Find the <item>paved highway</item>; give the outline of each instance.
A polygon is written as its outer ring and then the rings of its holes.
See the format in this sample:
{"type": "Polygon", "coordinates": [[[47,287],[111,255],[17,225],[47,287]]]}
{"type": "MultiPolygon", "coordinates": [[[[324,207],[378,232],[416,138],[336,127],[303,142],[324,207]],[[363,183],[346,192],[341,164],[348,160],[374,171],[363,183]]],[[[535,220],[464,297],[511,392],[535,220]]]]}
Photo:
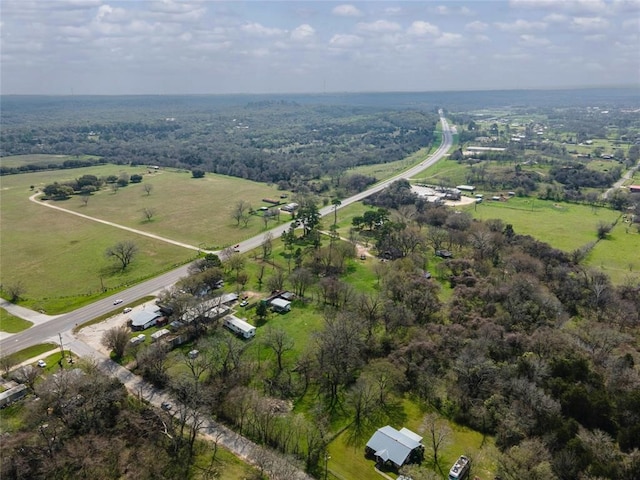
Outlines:
{"type": "MultiPolygon", "coordinates": [[[[45,322],[39,323],[22,332],[0,340],[0,355],[4,356],[45,341],[58,341],[58,334],[66,332],[75,326],[115,310],[113,303],[116,299],[122,299],[124,304],[134,301],[142,297],[153,294],[173,284],[181,278],[187,275],[188,264],[152,279],[139,284],[119,293],[66,314],[54,317],[45,322]]],[[[343,200],[338,209],[359,201],[378,191],[382,190],[395,181],[402,178],[409,178],[432,165],[445,156],[453,143],[452,130],[440,111],[440,117],[442,128],[442,141],[440,147],[429,157],[419,164],[389,179],[382,181],[365,191],[343,200]]],[[[260,246],[265,235],[264,233],[241,242],[238,248],[240,252],[250,251],[260,246]]],[[[287,223],[270,230],[275,239],[279,237],[288,229],[291,223],[287,223]]],[[[320,209],[321,216],[333,214],[335,206],[331,205],[320,209]]]]}

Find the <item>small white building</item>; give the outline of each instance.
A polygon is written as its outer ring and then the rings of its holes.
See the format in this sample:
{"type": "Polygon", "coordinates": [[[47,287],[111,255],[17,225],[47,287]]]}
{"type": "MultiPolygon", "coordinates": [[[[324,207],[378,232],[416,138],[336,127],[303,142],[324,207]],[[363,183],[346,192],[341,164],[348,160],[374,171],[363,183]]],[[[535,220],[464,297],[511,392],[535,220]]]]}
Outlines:
{"type": "Polygon", "coordinates": [[[282,298],[276,298],[271,301],[271,306],[274,311],[281,313],[289,312],[291,309],[291,302],[282,298]]]}

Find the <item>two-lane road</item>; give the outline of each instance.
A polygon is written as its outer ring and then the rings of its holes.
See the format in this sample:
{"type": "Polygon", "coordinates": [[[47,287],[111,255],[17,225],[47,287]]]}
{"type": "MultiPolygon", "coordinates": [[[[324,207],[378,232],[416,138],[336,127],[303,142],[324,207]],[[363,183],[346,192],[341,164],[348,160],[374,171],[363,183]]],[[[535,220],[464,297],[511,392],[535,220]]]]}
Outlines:
{"type": "MultiPolygon", "coordinates": [[[[69,313],[55,317],[46,322],[39,323],[22,332],[0,340],[0,355],[4,356],[45,341],[57,339],[58,334],[68,331],[78,324],[84,323],[114,310],[113,302],[117,299],[122,299],[124,304],[134,301],[145,296],[150,295],[172,285],[181,278],[187,275],[187,264],[150,280],[146,281],[105,299],[98,301],[69,313]]],[[[445,156],[452,145],[453,139],[452,131],[441,110],[440,117],[442,128],[442,138],[441,145],[434,153],[421,163],[393,177],[380,182],[365,191],[343,200],[338,209],[359,201],[374,193],[381,191],[394,181],[403,178],[409,178],[432,165],[445,156]]],[[[240,243],[238,250],[244,252],[260,247],[266,232],[255,236],[240,243]]],[[[269,231],[276,239],[289,229],[290,223],[286,223],[269,231]]],[[[334,205],[320,208],[320,215],[325,216],[334,213],[334,205]]]]}

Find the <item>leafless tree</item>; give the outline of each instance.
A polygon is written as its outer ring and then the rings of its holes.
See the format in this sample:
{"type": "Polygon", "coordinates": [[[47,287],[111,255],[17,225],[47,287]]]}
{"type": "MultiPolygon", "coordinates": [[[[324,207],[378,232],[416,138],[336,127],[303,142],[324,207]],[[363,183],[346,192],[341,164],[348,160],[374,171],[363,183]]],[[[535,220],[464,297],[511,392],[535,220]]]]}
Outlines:
{"type": "Polygon", "coordinates": [[[250,204],[243,200],[239,200],[234,206],[232,213],[232,218],[237,221],[237,226],[239,226],[241,222],[244,222],[245,217],[249,217],[247,213],[250,208],[250,204]]]}
{"type": "Polygon", "coordinates": [[[143,215],[148,223],[149,222],[150,222],[156,213],[155,209],[150,207],[145,207],[143,210],[143,215]]]}
{"type": "Polygon", "coordinates": [[[120,262],[122,266],[122,270],[125,270],[126,268],[133,260],[138,251],[138,247],[134,242],[130,241],[122,241],[111,247],[107,248],[105,255],[109,258],[116,258],[120,262]]]}
{"type": "Polygon", "coordinates": [[[90,194],[87,192],[82,194],[81,194],[80,198],[81,198],[82,205],[86,207],[88,204],[90,198],[90,194]]]}
{"type": "Polygon", "coordinates": [[[22,281],[19,280],[14,283],[7,284],[2,286],[6,293],[8,294],[10,302],[15,303],[19,301],[24,293],[25,293],[25,289],[24,285],[22,281]]]}
{"type": "Polygon", "coordinates": [[[421,428],[427,438],[427,441],[431,449],[434,466],[442,472],[439,462],[438,456],[441,449],[445,447],[450,440],[452,435],[452,431],[448,425],[446,420],[440,419],[438,415],[433,413],[425,416],[422,423],[421,428]]]}
{"type": "Polygon", "coordinates": [[[119,326],[110,329],[105,332],[101,340],[102,345],[112,350],[116,359],[120,359],[124,354],[126,348],[129,342],[129,329],[125,326],[119,326]]]}
{"type": "Polygon", "coordinates": [[[295,269],[289,276],[288,280],[295,294],[300,297],[304,297],[307,289],[309,287],[315,282],[315,278],[310,270],[304,267],[295,269]]]}
{"type": "Polygon", "coordinates": [[[153,185],[148,183],[145,183],[143,186],[144,191],[148,194],[147,195],[148,197],[153,189],[153,185]]]}
{"type": "Polygon", "coordinates": [[[261,244],[262,251],[263,255],[262,256],[263,260],[264,260],[268,259],[272,252],[273,248],[273,235],[271,232],[267,232],[263,237],[263,240],[261,244]]]}
{"type": "Polygon", "coordinates": [[[277,373],[280,373],[283,369],[283,357],[285,353],[292,350],[294,346],[294,341],[284,330],[268,327],[267,332],[263,341],[264,345],[271,349],[274,353],[276,357],[277,373]]]}
{"type": "Polygon", "coordinates": [[[0,369],[3,371],[5,375],[8,375],[11,369],[15,366],[17,362],[15,358],[13,356],[9,355],[5,355],[5,356],[0,357],[0,369]]]}

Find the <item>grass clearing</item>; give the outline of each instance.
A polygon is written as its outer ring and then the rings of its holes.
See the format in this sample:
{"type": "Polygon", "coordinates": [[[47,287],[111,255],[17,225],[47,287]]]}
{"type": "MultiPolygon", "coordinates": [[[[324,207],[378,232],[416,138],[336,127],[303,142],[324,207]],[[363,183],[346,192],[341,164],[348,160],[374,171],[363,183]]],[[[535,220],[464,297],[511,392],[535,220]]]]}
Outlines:
{"type": "Polygon", "coordinates": [[[597,240],[597,227],[599,222],[613,223],[620,216],[619,212],[605,208],[595,208],[585,205],[555,202],[525,197],[521,198],[515,197],[505,202],[486,200],[480,204],[475,204],[468,207],[468,211],[476,218],[484,220],[491,219],[500,219],[506,224],[512,224],[515,232],[519,234],[529,235],[564,251],[569,252],[580,247],[597,240]]]}
{"type": "Polygon", "coordinates": [[[609,234],[606,239],[599,241],[594,248],[589,254],[586,260],[586,264],[607,274],[611,279],[614,284],[623,284],[633,279],[637,282],[640,278],[640,234],[636,225],[630,225],[620,221],[609,234]]]}
{"type": "Polygon", "coordinates": [[[11,355],[14,360],[16,364],[38,357],[59,347],[59,345],[52,343],[45,343],[41,344],[38,344],[19,351],[11,355]]]}
{"type": "Polygon", "coordinates": [[[89,155],[81,155],[77,156],[73,155],[62,155],[40,154],[28,154],[26,155],[18,155],[8,156],[0,158],[0,165],[9,168],[17,168],[28,165],[37,165],[41,166],[56,165],[60,165],[67,160],[96,160],[100,157],[89,155]]]}
{"type": "Polygon", "coordinates": [[[0,331],[8,333],[17,333],[27,329],[33,325],[33,323],[27,320],[11,315],[9,312],[2,308],[0,308],[0,331]]]}
{"type": "Polygon", "coordinates": [[[194,258],[196,253],[190,250],[41,206],[28,200],[32,184],[35,191],[54,181],[62,182],[88,174],[99,176],[140,173],[145,176],[143,184],[132,184],[114,193],[106,189],[91,197],[86,208],[76,196],[55,205],[163,236],[185,241],[195,246],[210,247],[227,245],[258,233],[265,227],[260,217],[252,217],[248,228],[235,227],[230,217],[230,198],[242,198],[252,203],[264,197],[278,197],[276,188],[239,179],[214,175],[192,180],[188,172],[167,172],[148,174],[145,168],[108,165],[95,167],[14,175],[3,177],[0,241],[3,247],[0,253],[0,268],[3,278],[22,283],[25,287],[24,299],[21,304],[30,308],[54,314],[71,310],[184,263],[194,258]],[[125,240],[135,241],[141,251],[130,267],[122,271],[103,255],[106,248],[125,240]],[[149,222],[143,221],[141,211],[147,205],[157,210],[157,215],[149,222]],[[144,181],[154,186],[149,196],[143,191],[144,181]]]}

